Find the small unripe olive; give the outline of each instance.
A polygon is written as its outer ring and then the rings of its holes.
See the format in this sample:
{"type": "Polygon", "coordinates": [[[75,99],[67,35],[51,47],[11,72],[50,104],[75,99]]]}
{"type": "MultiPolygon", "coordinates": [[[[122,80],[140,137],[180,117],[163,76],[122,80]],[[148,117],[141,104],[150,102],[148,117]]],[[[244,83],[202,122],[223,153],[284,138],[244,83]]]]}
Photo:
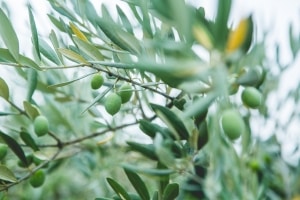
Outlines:
{"type": "Polygon", "coordinates": [[[93,76],[91,82],[91,88],[95,90],[100,88],[103,84],[104,83],[104,79],[102,75],[100,74],[96,74],[94,75],[93,76]]]}
{"type": "Polygon", "coordinates": [[[8,148],[9,147],[5,144],[0,143],[0,160],[4,159],[7,154],[8,148]]]}
{"type": "Polygon", "coordinates": [[[133,93],[132,91],[132,87],[128,84],[124,84],[119,88],[118,95],[121,97],[122,103],[125,103],[129,101],[130,100],[133,93]]]}
{"type": "Polygon", "coordinates": [[[37,171],[30,177],[29,181],[31,186],[35,188],[37,188],[41,186],[42,186],[45,181],[46,177],[45,172],[43,170],[39,170],[37,171]]]}
{"type": "Polygon", "coordinates": [[[120,110],[122,102],[121,97],[115,93],[110,93],[112,94],[109,94],[106,98],[104,106],[105,106],[105,110],[111,115],[114,115],[115,114],[120,110]]]}
{"type": "Polygon", "coordinates": [[[39,116],[36,117],[34,121],[34,130],[37,136],[43,136],[47,134],[49,130],[49,124],[48,119],[44,116],[39,115],[39,116]]]}
{"type": "Polygon", "coordinates": [[[232,109],[227,109],[229,110],[225,110],[222,114],[221,121],[222,128],[224,132],[228,137],[229,139],[234,140],[240,137],[240,135],[244,132],[245,128],[245,125],[243,120],[241,116],[236,110],[232,109]]]}
{"type": "Polygon", "coordinates": [[[262,94],[256,88],[252,87],[248,87],[244,89],[241,96],[243,103],[247,106],[251,108],[256,108],[260,106],[262,102],[262,94]]]}

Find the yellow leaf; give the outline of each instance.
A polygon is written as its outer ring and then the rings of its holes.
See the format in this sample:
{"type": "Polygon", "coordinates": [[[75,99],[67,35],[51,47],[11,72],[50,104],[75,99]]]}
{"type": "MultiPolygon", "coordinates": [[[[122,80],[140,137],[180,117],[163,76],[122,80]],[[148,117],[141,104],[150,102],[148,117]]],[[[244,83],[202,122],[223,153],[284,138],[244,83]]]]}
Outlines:
{"type": "Polygon", "coordinates": [[[82,40],[86,42],[88,42],[87,38],[86,37],[80,30],[76,25],[71,22],[70,23],[70,27],[75,35],[82,40]]]}
{"type": "Polygon", "coordinates": [[[240,47],[241,47],[244,42],[245,42],[247,35],[249,27],[249,22],[247,18],[241,20],[236,29],[232,30],[229,35],[229,38],[227,42],[226,51],[228,52],[232,52],[236,50],[240,47]]]}
{"type": "Polygon", "coordinates": [[[110,134],[108,137],[102,140],[97,142],[97,145],[102,145],[106,143],[111,140],[114,136],[114,134],[110,134]]]}
{"type": "Polygon", "coordinates": [[[203,27],[199,25],[193,27],[193,34],[196,40],[207,49],[209,50],[213,48],[212,36],[211,35],[208,31],[208,30],[203,27]]]}
{"type": "Polygon", "coordinates": [[[76,62],[87,64],[89,64],[87,60],[80,55],[75,52],[71,50],[62,48],[58,48],[58,51],[68,58],[76,62]]]}

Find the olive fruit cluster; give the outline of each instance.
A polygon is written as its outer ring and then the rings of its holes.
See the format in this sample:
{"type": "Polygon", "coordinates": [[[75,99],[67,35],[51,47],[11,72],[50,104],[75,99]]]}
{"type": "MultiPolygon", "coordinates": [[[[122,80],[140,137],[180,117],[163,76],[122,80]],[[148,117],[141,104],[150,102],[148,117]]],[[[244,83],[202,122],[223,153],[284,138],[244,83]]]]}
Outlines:
{"type": "Polygon", "coordinates": [[[105,101],[104,105],[105,109],[110,115],[114,115],[119,112],[120,109],[122,104],[127,103],[131,98],[133,93],[132,90],[131,86],[128,84],[124,84],[118,89],[117,93],[114,92],[109,94],[106,98],[105,101]]]}
{"type": "Polygon", "coordinates": [[[232,140],[234,140],[240,137],[240,136],[245,130],[245,125],[242,117],[240,114],[240,113],[233,109],[230,109],[223,111],[221,118],[221,123],[223,131],[228,138],[232,140]]]}
{"type": "Polygon", "coordinates": [[[40,169],[35,172],[34,173],[30,178],[29,181],[30,185],[35,188],[41,187],[44,183],[46,178],[46,175],[44,171],[40,169]]]}
{"type": "Polygon", "coordinates": [[[34,130],[37,136],[42,136],[46,135],[49,131],[49,124],[48,119],[44,116],[41,115],[37,116],[34,120],[34,130]]]}

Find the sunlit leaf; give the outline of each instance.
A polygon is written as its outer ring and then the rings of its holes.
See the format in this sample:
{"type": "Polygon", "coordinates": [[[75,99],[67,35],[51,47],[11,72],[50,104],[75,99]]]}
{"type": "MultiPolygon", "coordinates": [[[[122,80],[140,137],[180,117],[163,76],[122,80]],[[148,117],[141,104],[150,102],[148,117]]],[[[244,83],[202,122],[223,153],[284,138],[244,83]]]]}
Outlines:
{"type": "Polygon", "coordinates": [[[6,15],[5,15],[4,11],[0,8],[0,36],[2,37],[3,41],[10,52],[16,61],[20,60],[19,59],[19,42],[15,31],[10,21],[6,15]]]}
{"type": "Polygon", "coordinates": [[[73,61],[80,63],[83,63],[88,65],[89,64],[87,60],[80,55],[73,51],[68,49],[60,48],[58,49],[60,53],[61,53],[66,57],[73,61]]]}
{"type": "Polygon", "coordinates": [[[70,27],[74,34],[81,40],[85,42],[89,42],[88,41],[86,37],[74,23],[70,22],[70,27]]]}
{"type": "Polygon", "coordinates": [[[0,96],[6,100],[10,99],[9,98],[9,89],[7,84],[4,79],[3,80],[0,76],[0,96]]]}
{"type": "Polygon", "coordinates": [[[35,106],[30,103],[26,101],[24,101],[23,104],[24,109],[26,113],[27,113],[30,118],[30,119],[34,120],[35,118],[36,117],[40,115],[39,111],[35,106]]]}
{"type": "Polygon", "coordinates": [[[12,171],[5,166],[6,165],[0,165],[0,180],[2,180],[10,182],[16,182],[17,180],[17,179],[12,171]]]}
{"type": "Polygon", "coordinates": [[[23,150],[17,142],[12,138],[6,134],[4,134],[1,130],[0,132],[0,136],[5,142],[9,147],[22,162],[26,167],[28,165],[26,157],[23,150]]]}

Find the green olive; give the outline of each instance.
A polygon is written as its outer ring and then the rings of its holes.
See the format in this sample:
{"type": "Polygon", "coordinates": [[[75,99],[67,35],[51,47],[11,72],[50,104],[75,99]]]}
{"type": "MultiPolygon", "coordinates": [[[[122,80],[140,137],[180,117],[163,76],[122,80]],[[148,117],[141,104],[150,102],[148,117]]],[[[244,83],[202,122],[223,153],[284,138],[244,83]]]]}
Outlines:
{"type": "Polygon", "coordinates": [[[45,172],[43,170],[39,170],[37,171],[30,177],[29,181],[31,186],[35,188],[37,188],[41,186],[42,186],[45,181],[46,177],[45,172]]]}
{"type": "Polygon", "coordinates": [[[225,110],[222,114],[221,121],[222,128],[224,132],[228,137],[229,139],[234,140],[240,137],[240,136],[245,130],[245,125],[243,120],[241,116],[236,110],[232,109],[227,109],[229,110],[225,110]]]}
{"type": "Polygon", "coordinates": [[[106,98],[104,106],[105,106],[105,110],[111,115],[115,115],[120,109],[121,108],[122,100],[120,96],[115,93],[110,93],[112,94],[109,94],[106,98]]]}
{"type": "Polygon", "coordinates": [[[44,116],[40,116],[42,115],[38,116],[37,116],[34,121],[34,130],[37,136],[43,136],[47,134],[49,130],[49,124],[48,119],[44,116]]]}
{"type": "Polygon", "coordinates": [[[243,103],[247,106],[251,108],[256,108],[260,106],[262,102],[262,94],[256,88],[252,87],[248,87],[244,89],[241,96],[243,103]]]}
{"type": "Polygon", "coordinates": [[[96,74],[92,77],[91,84],[91,88],[95,90],[100,88],[103,84],[104,83],[104,79],[102,75],[100,74],[96,74]]]}
{"type": "Polygon", "coordinates": [[[5,144],[0,143],[0,160],[3,160],[7,154],[8,148],[9,147],[5,144]]]}
{"type": "Polygon", "coordinates": [[[124,103],[128,102],[131,98],[133,93],[132,91],[132,87],[128,84],[123,84],[119,89],[118,94],[121,98],[123,104],[124,103]]]}

